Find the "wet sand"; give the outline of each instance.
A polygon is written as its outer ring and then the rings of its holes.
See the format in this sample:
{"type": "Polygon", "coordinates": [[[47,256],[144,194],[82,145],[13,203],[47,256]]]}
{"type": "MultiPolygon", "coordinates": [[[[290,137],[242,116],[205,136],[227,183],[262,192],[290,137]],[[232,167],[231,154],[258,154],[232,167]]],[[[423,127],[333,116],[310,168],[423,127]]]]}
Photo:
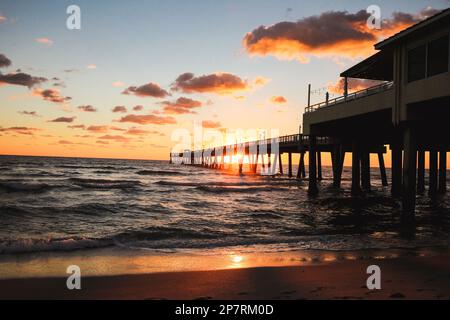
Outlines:
{"type": "Polygon", "coordinates": [[[0,299],[171,299],[188,299],[235,299],[239,300],[254,299],[281,299],[285,300],[312,299],[450,299],[450,254],[443,254],[430,257],[421,257],[415,256],[381,260],[365,260],[339,261],[324,265],[316,265],[296,267],[267,267],[210,271],[180,272],[110,276],[95,276],[82,278],[82,291],[69,291],[66,287],[66,278],[41,278],[0,280],[0,299]],[[367,267],[373,264],[380,266],[382,274],[382,289],[370,291],[366,288],[367,267]]]}

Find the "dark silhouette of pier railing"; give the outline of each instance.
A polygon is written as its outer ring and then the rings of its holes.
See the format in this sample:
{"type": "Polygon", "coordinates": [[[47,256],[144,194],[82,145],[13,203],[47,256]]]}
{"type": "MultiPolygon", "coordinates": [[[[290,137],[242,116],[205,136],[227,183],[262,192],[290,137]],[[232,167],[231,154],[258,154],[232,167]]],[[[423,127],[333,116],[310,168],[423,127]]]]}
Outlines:
{"type": "Polygon", "coordinates": [[[374,86],[358,91],[354,92],[350,94],[341,96],[327,101],[322,102],[309,106],[305,108],[305,113],[310,113],[315,111],[321,108],[332,106],[342,103],[363,98],[375,94],[389,90],[393,89],[393,82],[391,81],[374,86]]]}
{"type": "MultiPolygon", "coordinates": [[[[351,145],[347,145],[339,144],[334,140],[328,137],[316,136],[311,136],[300,134],[296,134],[272,138],[238,143],[230,145],[213,147],[197,150],[185,150],[181,152],[174,152],[170,153],[170,163],[198,166],[215,169],[224,169],[232,167],[237,163],[239,167],[239,173],[243,174],[244,157],[248,157],[249,172],[253,174],[258,174],[258,166],[261,166],[263,175],[271,175],[284,174],[283,170],[282,155],[288,153],[288,177],[293,178],[292,154],[300,154],[297,175],[298,179],[306,177],[305,162],[305,155],[308,151],[309,156],[313,158],[314,168],[311,169],[311,159],[310,162],[310,172],[314,172],[314,178],[309,175],[309,179],[322,180],[322,152],[329,152],[333,161],[333,177],[335,186],[339,186],[340,184],[344,160],[346,152],[351,152],[351,145]],[[225,157],[233,157],[239,155],[236,163],[229,161],[225,161],[225,157]]],[[[368,149],[368,153],[374,153],[378,154],[383,185],[387,185],[386,171],[384,165],[383,155],[386,151],[385,146],[376,146],[368,149]]]]}

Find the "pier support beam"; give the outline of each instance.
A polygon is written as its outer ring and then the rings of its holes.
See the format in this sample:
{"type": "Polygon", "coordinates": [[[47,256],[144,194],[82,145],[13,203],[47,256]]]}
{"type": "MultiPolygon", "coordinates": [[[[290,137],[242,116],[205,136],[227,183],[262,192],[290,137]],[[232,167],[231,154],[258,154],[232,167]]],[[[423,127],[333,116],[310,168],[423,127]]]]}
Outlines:
{"type": "Polygon", "coordinates": [[[402,204],[403,212],[406,217],[414,216],[416,199],[416,176],[417,154],[417,149],[416,134],[414,126],[410,126],[404,129],[404,133],[403,144],[404,148],[403,169],[403,190],[402,204]]]}
{"type": "Polygon", "coordinates": [[[353,141],[352,144],[352,185],[351,192],[353,195],[357,195],[361,193],[361,187],[360,180],[361,176],[360,172],[360,147],[358,141],[353,141]]]}
{"type": "Polygon", "coordinates": [[[253,169],[253,173],[256,174],[257,172],[258,165],[259,159],[259,151],[257,151],[255,159],[255,163],[253,169]]]}
{"type": "Polygon", "coordinates": [[[322,169],[322,160],[321,153],[319,150],[317,153],[317,177],[319,181],[323,180],[322,169]]]}
{"type": "Polygon", "coordinates": [[[333,186],[339,188],[341,183],[339,175],[340,155],[340,149],[339,144],[335,143],[333,146],[333,149],[331,153],[332,164],[333,174],[333,186]]]}
{"type": "Polygon", "coordinates": [[[388,186],[388,182],[384,160],[384,156],[382,152],[378,152],[378,156],[380,172],[381,177],[383,186],[386,187],[388,186]]]}
{"type": "Polygon", "coordinates": [[[429,155],[429,163],[430,161],[429,167],[430,165],[429,172],[429,195],[430,197],[434,197],[437,193],[438,175],[438,152],[435,150],[430,150],[429,155]]]}
{"type": "Polygon", "coordinates": [[[310,136],[309,139],[310,143],[309,150],[309,182],[308,193],[311,195],[315,195],[318,193],[317,182],[317,171],[316,164],[317,166],[316,151],[316,136],[310,136]]]}
{"type": "Polygon", "coordinates": [[[447,155],[445,149],[441,149],[440,151],[439,160],[439,187],[438,192],[442,194],[446,194],[446,178],[447,180],[446,169],[447,155]]]}
{"type": "Polygon", "coordinates": [[[401,192],[402,178],[402,150],[400,144],[401,143],[395,142],[391,144],[392,158],[392,162],[391,160],[392,165],[391,174],[392,174],[391,191],[393,196],[395,197],[399,196],[401,192]]]}
{"type": "Polygon", "coordinates": [[[418,153],[418,162],[417,181],[417,193],[422,194],[424,193],[425,189],[425,151],[423,150],[419,150],[418,153]]]}
{"type": "Polygon", "coordinates": [[[279,170],[281,175],[284,175],[283,169],[282,158],[282,154],[280,151],[278,156],[279,164],[279,170]]]}
{"type": "Polygon", "coordinates": [[[290,151],[288,154],[288,174],[289,178],[292,178],[293,175],[292,170],[292,154],[290,151]]]}
{"type": "Polygon", "coordinates": [[[305,153],[303,150],[300,154],[299,165],[298,169],[297,176],[298,179],[303,178],[307,177],[306,176],[305,163],[304,159],[305,155],[305,153]]]}
{"type": "Polygon", "coordinates": [[[371,187],[371,183],[370,162],[370,156],[369,149],[365,147],[362,151],[361,156],[361,172],[362,188],[366,191],[370,191],[371,187]]]}

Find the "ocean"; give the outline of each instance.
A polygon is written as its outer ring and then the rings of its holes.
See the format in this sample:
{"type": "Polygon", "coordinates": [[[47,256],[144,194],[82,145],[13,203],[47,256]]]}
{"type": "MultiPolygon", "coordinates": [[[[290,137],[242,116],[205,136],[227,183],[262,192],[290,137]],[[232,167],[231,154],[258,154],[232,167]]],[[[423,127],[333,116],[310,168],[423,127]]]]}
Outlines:
{"type": "Polygon", "coordinates": [[[413,248],[445,246],[450,245],[450,220],[448,195],[432,200],[425,196],[418,196],[415,226],[404,227],[401,223],[400,201],[390,196],[390,188],[382,188],[378,168],[372,168],[372,191],[355,199],[350,196],[350,168],[344,168],[342,189],[338,190],[332,187],[331,168],[324,167],[324,180],[319,183],[320,193],[314,198],[307,196],[307,181],[298,181],[285,176],[267,177],[237,174],[237,170],[230,172],[195,167],[172,165],[165,161],[156,161],[0,156],[0,256],[45,252],[65,252],[90,250],[96,248],[116,247],[129,250],[163,252],[168,254],[186,251],[202,253],[217,249],[229,248],[260,252],[284,252],[292,250],[325,250],[330,251],[413,248]]]}

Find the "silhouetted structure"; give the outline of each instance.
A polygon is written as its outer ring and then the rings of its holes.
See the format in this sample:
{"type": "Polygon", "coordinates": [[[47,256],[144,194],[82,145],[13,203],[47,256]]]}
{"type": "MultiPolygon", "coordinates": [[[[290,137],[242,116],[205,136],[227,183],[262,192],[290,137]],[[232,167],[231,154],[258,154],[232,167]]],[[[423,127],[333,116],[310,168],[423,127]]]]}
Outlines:
{"type": "MultiPolygon", "coordinates": [[[[352,193],[357,194],[369,190],[371,185],[370,168],[370,153],[377,153],[383,185],[388,185],[383,156],[385,145],[390,145],[392,166],[391,187],[393,196],[401,196],[405,217],[412,218],[415,207],[416,192],[423,193],[425,189],[425,152],[429,152],[429,195],[433,196],[446,191],[446,153],[449,148],[448,126],[450,118],[450,83],[449,62],[450,8],[439,13],[375,45],[377,53],[340,74],[344,79],[344,95],[338,98],[319,103],[311,106],[308,93],[308,105],[303,116],[304,134],[275,138],[280,150],[272,151],[270,145],[273,139],[250,142],[242,144],[170,155],[172,163],[173,157],[182,157],[184,162],[215,168],[224,168],[224,157],[241,153],[247,155],[253,172],[257,170],[260,154],[276,154],[274,162],[281,161],[281,153],[289,153],[288,175],[292,177],[292,153],[301,153],[297,178],[306,177],[304,161],[305,152],[309,152],[309,193],[314,194],[318,192],[317,181],[322,178],[321,161],[321,152],[331,152],[334,187],[340,187],[345,153],[352,153],[352,193]],[[348,94],[348,78],[352,78],[381,81],[379,85],[348,94]]],[[[241,174],[243,164],[239,163],[239,170],[241,174]]]]}

